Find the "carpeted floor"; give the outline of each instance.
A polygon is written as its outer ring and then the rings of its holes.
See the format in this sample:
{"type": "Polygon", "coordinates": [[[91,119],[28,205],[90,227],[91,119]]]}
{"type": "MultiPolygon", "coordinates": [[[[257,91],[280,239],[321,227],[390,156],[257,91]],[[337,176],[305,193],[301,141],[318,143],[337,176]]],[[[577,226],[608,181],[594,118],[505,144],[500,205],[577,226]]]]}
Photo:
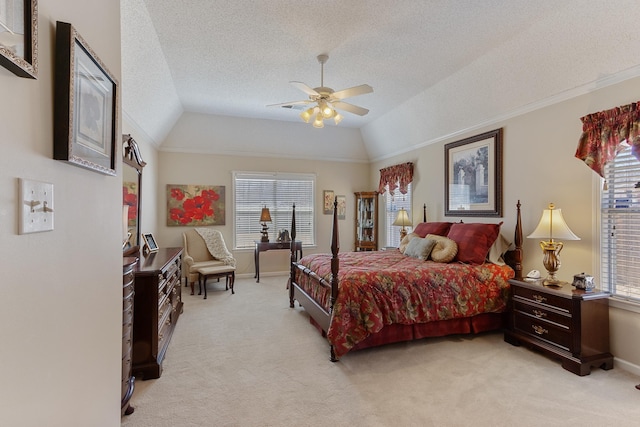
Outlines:
{"type": "Polygon", "coordinates": [[[514,347],[504,342],[501,333],[429,339],[349,353],[337,363],[330,363],[327,343],[309,323],[307,314],[301,308],[289,309],[286,277],[262,277],[259,285],[251,278],[236,279],[236,295],[224,291],[224,284],[209,283],[208,299],[190,295],[183,286],[184,312],[179,321],[167,352],[162,376],[158,380],[137,381],[132,402],[136,412],[121,419],[125,427],[202,426],[584,426],[640,426],[640,392],[634,388],[640,378],[618,368],[609,371],[593,370],[590,376],[579,377],[563,369],[559,362],[523,347],[514,347]]]}

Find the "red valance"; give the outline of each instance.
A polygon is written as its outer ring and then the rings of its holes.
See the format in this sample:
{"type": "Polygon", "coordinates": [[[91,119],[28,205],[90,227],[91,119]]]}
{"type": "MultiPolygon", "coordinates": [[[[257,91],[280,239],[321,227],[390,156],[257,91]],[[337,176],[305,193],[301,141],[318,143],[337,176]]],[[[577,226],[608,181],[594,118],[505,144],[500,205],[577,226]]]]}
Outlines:
{"type": "Polygon", "coordinates": [[[625,148],[625,143],[631,146],[632,154],[640,161],[640,100],[639,102],[587,115],[581,118],[583,129],[575,156],[583,161],[588,166],[604,178],[604,166],[616,156],[618,152],[625,148]]]}
{"type": "Polygon", "coordinates": [[[381,194],[385,192],[385,187],[388,187],[389,194],[393,195],[396,188],[399,188],[400,193],[405,194],[408,192],[408,185],[412,182],[413,176],[413,162],[408,162],[406,163],[400,164],[381,169],[380,170],[380,181],[378,191],[381,194]]]}

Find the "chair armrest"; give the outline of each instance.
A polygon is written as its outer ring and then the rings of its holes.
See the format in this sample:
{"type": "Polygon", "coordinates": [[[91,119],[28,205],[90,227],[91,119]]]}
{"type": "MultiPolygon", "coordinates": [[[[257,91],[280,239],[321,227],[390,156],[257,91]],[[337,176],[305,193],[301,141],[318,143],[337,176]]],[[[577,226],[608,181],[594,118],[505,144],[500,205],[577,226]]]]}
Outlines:
{"type": "Polygon", "coordinates": [[[195,261],[194,262],[194,258],[188,255],[183,257],[183,261],[184,263],[187,267],[187,272],[189,272],[191,268],[195,261]]]}

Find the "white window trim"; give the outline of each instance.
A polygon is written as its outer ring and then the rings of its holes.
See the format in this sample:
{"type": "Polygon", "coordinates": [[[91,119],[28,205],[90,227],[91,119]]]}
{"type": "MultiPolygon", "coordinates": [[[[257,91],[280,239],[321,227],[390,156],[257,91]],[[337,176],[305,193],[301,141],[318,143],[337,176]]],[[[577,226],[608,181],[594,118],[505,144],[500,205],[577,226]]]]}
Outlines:
{"type": "MultiPolygon", "coordinates": [[[[594,220],[592,226],[592,261],[593,275],[597,284],[602,283],[601,258],[601,216],[602,190],[604,183],[604,179],[594,172],[592,175],[592,190],[593,210],[595,214],[594,220]]],[[[612,295],[609,299],[609,305],[612,307],[636,313],[640,313],[640,303],[628,300],[612,295]]]]}
{"type": "MultiPolygon", "coordinates": [[[[312,189],[314,197],[312,199],[314,213],[312,221],[313,221],[313,244],[303,244],[303,248],[313,248],[317,247],[317,205],[315,196],[317,180],[317,174],[313,173],[270,172],[250,171],[231,171],[232,179],[232,187],[231,192],[232,206],[235,212],[236,200],[236,177],[240,176],[262,178],[272,177],[276,177],[284,179],[290,178],[292,179],[306,177],[313,181],[312,189]]],[[[236,216],[233,211],[231,223],[232,227],[233,245],[234,251],[243,252],[253,252],[255,248],[245,248],[247,247],[238,248],[236,240],[236,226],[235,222],[236,216]]]]}

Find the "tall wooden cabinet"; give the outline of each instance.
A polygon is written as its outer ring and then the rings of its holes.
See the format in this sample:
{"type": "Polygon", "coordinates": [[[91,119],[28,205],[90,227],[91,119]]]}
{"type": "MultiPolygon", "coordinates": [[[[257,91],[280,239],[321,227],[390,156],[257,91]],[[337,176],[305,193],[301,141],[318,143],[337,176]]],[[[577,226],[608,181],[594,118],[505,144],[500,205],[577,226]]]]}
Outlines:
{"type": "Polygon", "coordinates": [[[355,251],[375,251],[378,247],[378,192],[355,192],[356,201],[355,230],[355,251]]]}
{"type": "Polygon", "coordinates": [[[135,281],[133,339],[133,373],[136,377],[146,380],[160,377],[162,370],[162,363],[183,305],[181,298],[181,285],[180,287],[183,248],[162,248],[155,252],[142,256],[134,269],[135,281]]]}
{"type": "Polygon", "coordinates": [[[133,393],[135,379],[132,375],[132,350],[134,290],[134,276],[133,272],[134,266],[138,259],[135,257],[123,257],[123,312],[122,325],[123,329],[122,336],[122,377],[121,400],[121,415],[130,415],[134,411],[133,407],[128,404],[133,393]]]}

